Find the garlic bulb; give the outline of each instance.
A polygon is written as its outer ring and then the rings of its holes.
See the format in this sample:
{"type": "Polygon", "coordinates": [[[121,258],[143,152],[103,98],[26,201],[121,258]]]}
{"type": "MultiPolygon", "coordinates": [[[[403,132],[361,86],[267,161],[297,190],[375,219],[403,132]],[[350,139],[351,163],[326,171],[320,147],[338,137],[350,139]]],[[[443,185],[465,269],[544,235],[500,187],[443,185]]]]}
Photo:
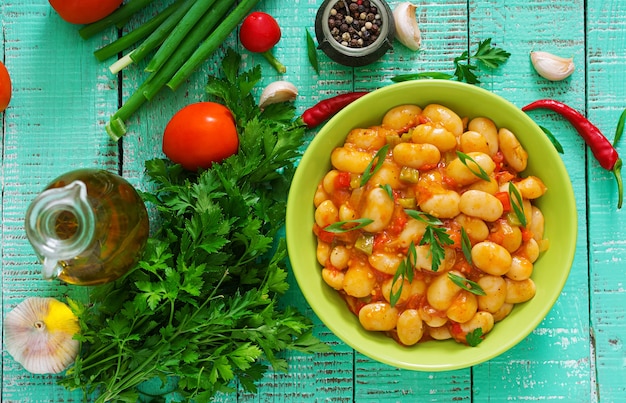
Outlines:
{"type": "Polygon", "coordinates": [[[402,2],[397,4],[393,11],[394,22],[395,24],[396,37],[403,45],[416,52],[421,46],[421,32],[418,25],[415,13],[417,6],[409,2],[402,2]]]}
{"type": "Polygon", "coordinates": [[[530,53],[531,61],[535,69],[540,76],[552,81],[560,81],[570,76],[574,72],[575,68],[572,58],[565,58],[557,56],[547,52],[539,51],[534,51],[530,53]]]}
{"type": "Polygon", "coordinates": [[[275,103],[291,101],[295,100],[298,94],[298,91],[294,84],[287,81],[275,81],[266,86],[262,92],[259,102],[259,107],[262,109],[271,104],[275,103]]]}
{"type": "Polygon", "coordinates": [[[79,330],[78,320],[69,307],[65,304],[53,298],[30,297],[24,300],[6,315],[3,326],[5,338],[4,342],[10,355],[28,371],[36,374],[57,373],[66,369],[76,358],[80,343],[72,338],[79,330]]]}

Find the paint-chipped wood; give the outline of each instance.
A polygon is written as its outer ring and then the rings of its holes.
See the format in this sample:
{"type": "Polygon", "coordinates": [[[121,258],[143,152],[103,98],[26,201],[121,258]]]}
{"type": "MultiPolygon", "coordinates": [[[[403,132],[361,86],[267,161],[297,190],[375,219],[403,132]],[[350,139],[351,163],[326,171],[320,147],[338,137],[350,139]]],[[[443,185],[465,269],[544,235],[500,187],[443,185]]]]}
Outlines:
{"type": "MultiPolygon", "coordinates": [[[[259,63],[264,76],[256,91],[278,78],[293,82],[300,89],[295,105],[300,112],[327,96],[354,90],[372,90],[390,84],[392,75],[428,71],[453,72],[453,58],[487,38],[512,53],[510,60],[496,72],[480,71],[481,85],[520,106],[538,98],[557,98],[586,113],[611,139],[620,113],[626,108],[626,19],[626,4],[620,0],[420,0],[416,14],[422,33],[422,50],[413,53],[399,43],[380,60],[368,66],[352,68],[336,64],[319,50],[320,74],[309,65],[306,49],[306,30],[314,34],[314,17],[322,0],[263,0],[256,9],[274,14],[284,33],[274,53],[289,69],[281,77],[260,55],[250,54],[239,45],[235,34],[176,93],[166,89],[129,120],[129,130],[119,149],[104,132],[104,125],[118,106],[118,77],[110,74],[107,63],[97,63],[91,52],[117,35],[113,29],[84,42],[77,34],[77,28],[59,19],[46,0],[4,0],[0,6],[0,46],[2,58],[12,75],[14,88],[13,99],[0,124],[2,165],[0,172],[2,225],[1,262],[2,317],[26,296],[85,295],[86,290],[42,280],[36,258],[23,233],[24,212],[31,199],[54,177],[73,168],[95,166],[121,172],[136,186],[145,190],[144,160],[162,156],[160,138],[166,124],[175,111],[189,103],[205,99],[206,75],[218,73],[220,59],[229,45],[242,53],[246,68],[259,63]],[[544,50],[574,59],[577,71],[564,82],[551,83],[534,73],[528,55],[531,50],[544,50]]],[[[292,352],[285,355],[291,367],[288,373],[269,371],[258,385],[258,393],[218,394],[217,402],[415,402],[555,400],[571,402],[626,402],[626,351],[624,336],[626,329],[626,272],[623,261],[626,253],[625,211],[618,211],[614,177],[600,167],[571,126],[553,113],[535,112],[532,117],[555,133],[565,150],[563,158],[574,187],[579,217],[577,249],[569,281],[553,309],[535,331],[509,352],[470,369],[433,373],[401,370],[370,360],[338,340],[310,309],[293,277],[282,303],[299,308],[312,319],[315,334],[334,348],[332,353],[309,355],[292,352]]],[[[57,376],[29,375],[3,351],[1,402],[80,402],[83,396],[78,392],[69,392],[56,385],[57,376]]],[[[145,77],[141,64],[127,68],[121,75],[121,99],[126,99],[145,77]]]]}

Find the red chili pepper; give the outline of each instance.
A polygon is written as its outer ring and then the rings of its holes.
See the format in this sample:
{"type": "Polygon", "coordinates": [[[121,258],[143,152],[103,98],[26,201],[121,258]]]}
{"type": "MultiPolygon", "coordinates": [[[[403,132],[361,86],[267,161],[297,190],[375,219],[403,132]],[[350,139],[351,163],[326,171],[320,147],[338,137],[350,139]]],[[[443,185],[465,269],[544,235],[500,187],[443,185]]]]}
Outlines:
{"type": "Polygon", "coordinates": [[[610,171],[614,174],[617,183],[618,191],[618,209],[621,208],[623,197],[623,187],[621,175],[622,161],[617,152],[611,143],[596,126],[580,113],[571,107],[561,102],[550,99],[541,99],[527,105],[522,108],[523,111],[528,111],[536,109],[546,109],[554,111],[564,117],[576,130],[590,148],[594,156],[603,168],[610,171]]]}
{"type": "Polygon", "coordinates": [[[321,101],[304,112],[301,117],[301,121],[309,128],[313,128],[318,126],[341,110],[342,109],[357,99],[369,93],[367,92],[351,92],[349,93],[341,94],[321,101]]]}

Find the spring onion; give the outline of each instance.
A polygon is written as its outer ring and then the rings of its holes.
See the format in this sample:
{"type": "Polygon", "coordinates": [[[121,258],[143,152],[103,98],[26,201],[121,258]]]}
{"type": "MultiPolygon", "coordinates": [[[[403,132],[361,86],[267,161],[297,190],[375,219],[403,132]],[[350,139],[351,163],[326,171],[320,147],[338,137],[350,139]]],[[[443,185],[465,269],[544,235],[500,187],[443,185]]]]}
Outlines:
{"type": "Polygon", "coordinates": [[[201,64],[213,54],[251,10],[255,7],[260,0],[242,0],[233,11],[228,14],[219,25],[199,46],[191,56],[168,82],[167,86],[173,90],[177,89],[201,64]]]}
{"type": "Polygon", "coordinates": [[[169,59],[188,33],[191,31],[194,26],[210,8],[214,4],[216,0],[196,0],[192,5],[189,10],[178,23],[177,29],[170,34],[161,45],[150,61],[145,70],[149,72],[157,71],[169,59]]]}
{"type": "Polygon", "coordinates": [[[88,39],[107,28],[114,26],[121,22],[126,21],[134,14],[154,1],[155,0],[130,0],[120,7],[110,15],[100,20],[85,26],[79,30],[80,36],[85,39],[88,39]]]}
{"type": "Polygon", "coordinates": [[[104,61],[118,54],[131,46],[147,37],[165,21],[174,11],[178,9],[181,3],[188,0],[179,0],[168,7],[145,23],[114,41],[95,51],[94,54],[98,61],[104,61]]]}

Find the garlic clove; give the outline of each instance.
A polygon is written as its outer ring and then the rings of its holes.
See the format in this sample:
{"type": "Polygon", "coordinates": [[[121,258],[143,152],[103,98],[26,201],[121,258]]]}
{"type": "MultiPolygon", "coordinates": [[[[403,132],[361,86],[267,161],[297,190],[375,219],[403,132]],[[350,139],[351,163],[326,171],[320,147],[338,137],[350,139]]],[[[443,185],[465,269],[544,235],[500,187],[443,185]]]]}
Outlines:
{"type": "Polygon", "coordinates": [[[573,58],[563,58],[547,52],[541,51],[534,51],[530,53],[531,63],[539,75],[551,81],[560,81],[570,76],[575,71],[575,66],[573,62],[573,58]]]}
{"type": "Polygon", "coordinates": [[[29,372],[37,374],[58,373],[66,369],[76,358],[79,348],[79,341],[73,339],[74,334],[78,333],[79,329],[78,320],[69,307],[65,304],[53,298],[30,297],[24,300],[6,315],[3,326],[5,335],[4,342],[9,354],[29,372]]]}
{"type": "Polygon", "coordinates": [[[409,2],[402,2],[397,4],[393,11],[394,22],[395,24],[396,37],[403,45],[416,52],[421,46],[421,32],[418,25],[415,12],[417,8],[417,6],[409,2]]]}
{"type": "Polygon", "coordinates": [[[294,84],[287,81],[279,80],[281,81],[275,81],[266,86],[262,92],[259,101],[259,107],[262,109],[271,104],[291,101],[295,100],[298,94],[298,91],[294,84]]]}

